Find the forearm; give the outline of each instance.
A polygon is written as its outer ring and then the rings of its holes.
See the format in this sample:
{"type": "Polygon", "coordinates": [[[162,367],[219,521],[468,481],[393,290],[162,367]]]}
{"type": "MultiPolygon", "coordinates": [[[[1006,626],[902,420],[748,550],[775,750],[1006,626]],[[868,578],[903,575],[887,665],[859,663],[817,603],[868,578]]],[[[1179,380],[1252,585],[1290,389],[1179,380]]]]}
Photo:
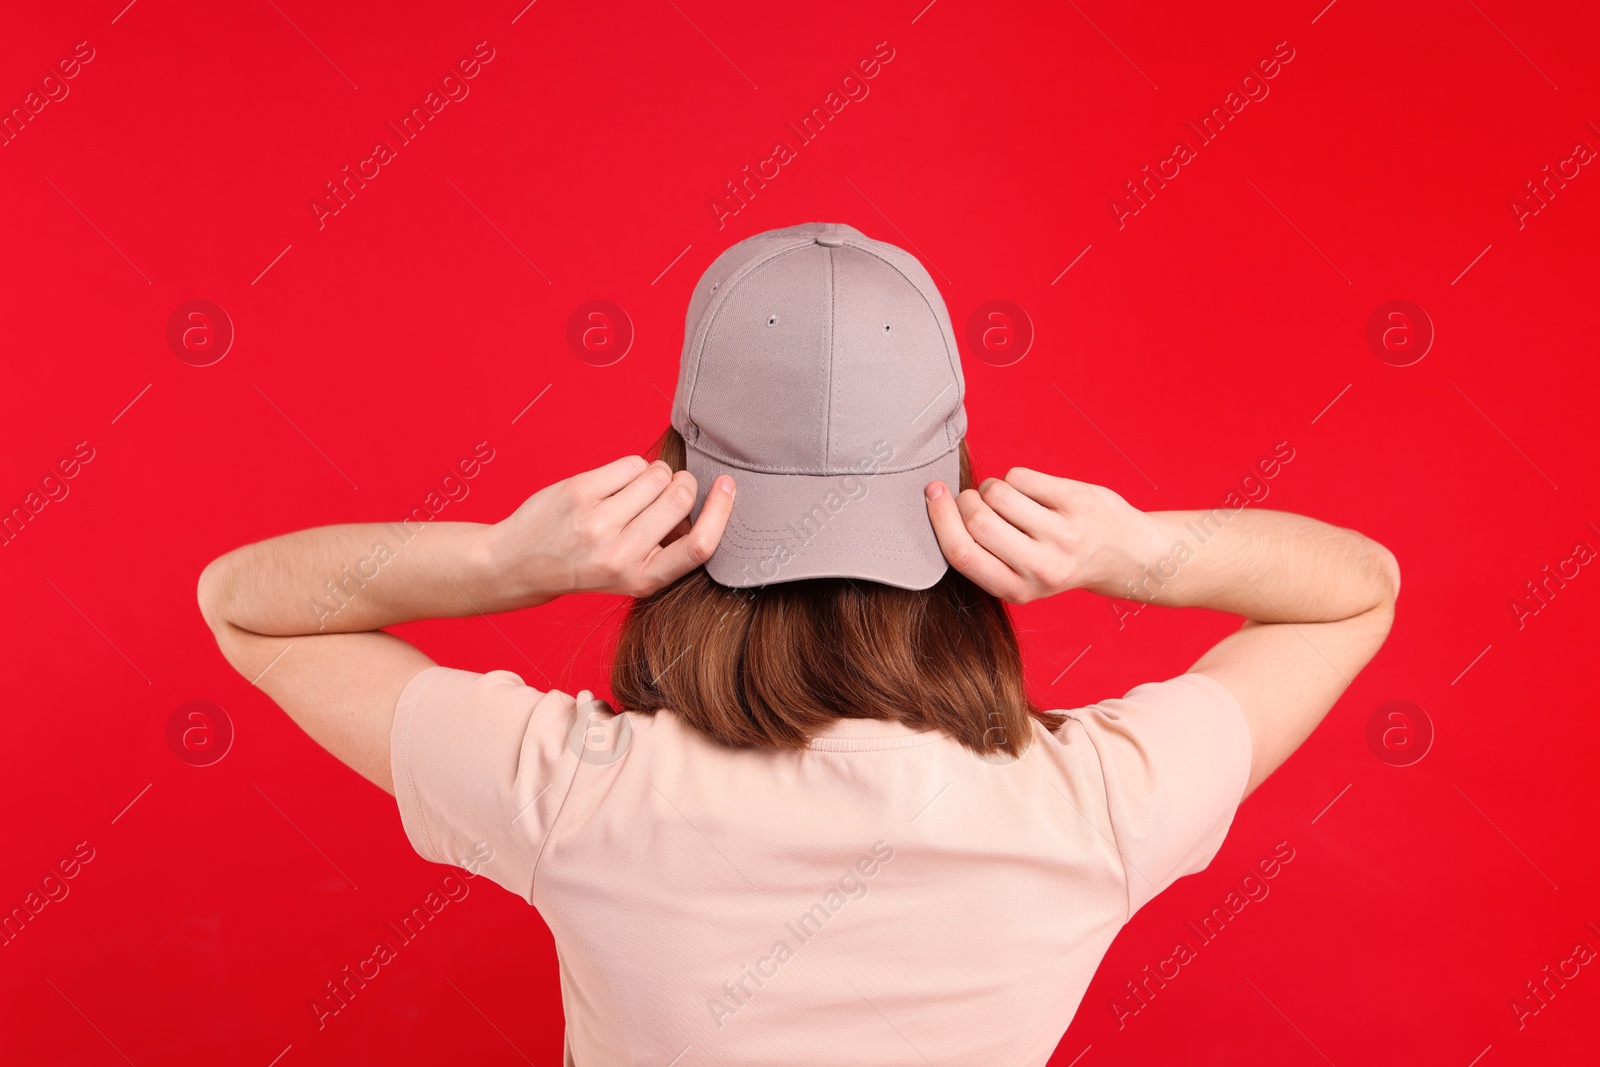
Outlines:
{"type": "Polygon", "coordinates": [[[214,626],[223,621],[254,633],[277,636],[368,631],[423,618],[454,617],[510,610],[549,600],[533,591],[511,588],[496,566],[495,526],[462,522],[434,522],[418,528],[376,523],[325,526],[292,533],[240,547],[214,560],[200,576],[199,599],[206,619],[214,626]]]}
{"type": "Polygon", "coordinates": [[[1261,622],[1328,622],[1354,617],[1392,600],[1398,590],[1398,568],[1387,548],[1357,532],[1292,513],[1251,508],[1243,511],[1171,511],[1146,513],[1136,537],[1138,547],[1095,592],[1165,606],[1197,606],[1238,614],[1261,622]]]}

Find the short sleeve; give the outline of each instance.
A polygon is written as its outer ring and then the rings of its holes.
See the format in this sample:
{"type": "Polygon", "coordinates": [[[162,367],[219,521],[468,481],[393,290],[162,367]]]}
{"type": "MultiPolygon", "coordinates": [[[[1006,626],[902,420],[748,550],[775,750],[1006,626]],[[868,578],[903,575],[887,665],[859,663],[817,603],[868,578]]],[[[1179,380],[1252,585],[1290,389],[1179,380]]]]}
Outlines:
{"type": "Polygon", "coordinates": [[[1209,676],[1191,673],[1170,680],[1136,686],[1123,697],[1065,713],[1083,727],[1095,749],[1101,765],[1111,826],[1127,877],[1129,918],[1179,878],[1205,869],[1222,845],[1248,781],[1252,745],[1244,715],[1232,693],[1209,676]]]}
{"type": "Polygon", "coordinates": [[[556,690],[542,692],[526,685],[515,673],[497,670],[482,674],[433,665],[419,673],[405,687],[398,701],[391,737],[391,762],[396,798],[405,832],[416,851],[430,861],[464,867],[531,901],[535,868],[579,766],[578,754],[568,741],[577,718],[576,697],[556,690]]]}

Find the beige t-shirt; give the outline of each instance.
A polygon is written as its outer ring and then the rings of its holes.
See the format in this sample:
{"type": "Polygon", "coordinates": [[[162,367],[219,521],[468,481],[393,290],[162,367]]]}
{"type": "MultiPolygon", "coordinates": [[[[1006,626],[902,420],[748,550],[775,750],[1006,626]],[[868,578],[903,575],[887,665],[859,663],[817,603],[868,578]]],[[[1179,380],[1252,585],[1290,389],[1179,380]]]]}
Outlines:
{"type": "Polygon", "coordinates": [[[1138,686],[1124,697],[1065,712],[1070,719],[1054,734],[1034,722],[1034,742],[1019,761],[986,761],[943,734],[879,720],[840,720],[802,752],[734,751],[717,746],[670,713],[615,715],[561,691],[538,692],[508,670],[477,673],[431,666],[408,683],[397,706],[391,757],[398,804],[408,838],[423,857],[478,872],[535,905],[552,932],[560,965],[568,1063],[584,1067],[743,1064],[784,1067],[1043,1065],[1056,1047],[1113,937],[1137,910],[1181,876],[1203,870],[1221,846],[1247,782],[1251,742],[1237,701],[1217,682],[1198,673],[1138,686]]]}

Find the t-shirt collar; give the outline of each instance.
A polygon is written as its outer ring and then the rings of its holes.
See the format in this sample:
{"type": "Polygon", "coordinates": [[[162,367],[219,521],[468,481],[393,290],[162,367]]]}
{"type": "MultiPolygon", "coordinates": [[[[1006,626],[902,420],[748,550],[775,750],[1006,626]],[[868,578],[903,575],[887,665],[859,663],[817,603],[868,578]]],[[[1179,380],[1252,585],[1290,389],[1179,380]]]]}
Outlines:
{"type": "Polygon", "coordinates": [[[869,748],[889,748],[906,747],[938,740],[943,732],[933,727],[919,729],[898,721],[874,718],[856,718],[840,717],[816,732],[809,744],[812,749],[836,751],[869,748]]]}

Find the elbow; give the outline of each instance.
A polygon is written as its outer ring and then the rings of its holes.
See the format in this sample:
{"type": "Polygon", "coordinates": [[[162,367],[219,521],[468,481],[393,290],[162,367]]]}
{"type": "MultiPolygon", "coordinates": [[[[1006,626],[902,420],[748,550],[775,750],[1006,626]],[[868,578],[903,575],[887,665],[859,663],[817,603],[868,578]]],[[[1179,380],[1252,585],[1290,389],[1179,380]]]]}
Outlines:
{"type": "Polygon", "coordinates": [[[1401,573],[1397,558],[1386,546],[1378,545],[1381,569],[1385,584],[1385,600],[1392,604],[1397,600],[1401,585],[1401,573]]]}
{"type": "Polygon", "coordinates": [[[220,557],[207,565],[202,571],[197,581],[196,592],[196,601],[201,614],[209,627],[214,631],[226,621],[224,613],[223,578],[222,558],[220,557]]]}
{"type": "Polygon", "coordinates": [[[1396,557],[1387,547],[1374,541],[1372,545],[1374,560],[1373,578],[1377,591],[1377,599],[1373,606],[1372,611],[1380,611],[1392,618],[1401,585],[1400,568],[1396,557]]]}

